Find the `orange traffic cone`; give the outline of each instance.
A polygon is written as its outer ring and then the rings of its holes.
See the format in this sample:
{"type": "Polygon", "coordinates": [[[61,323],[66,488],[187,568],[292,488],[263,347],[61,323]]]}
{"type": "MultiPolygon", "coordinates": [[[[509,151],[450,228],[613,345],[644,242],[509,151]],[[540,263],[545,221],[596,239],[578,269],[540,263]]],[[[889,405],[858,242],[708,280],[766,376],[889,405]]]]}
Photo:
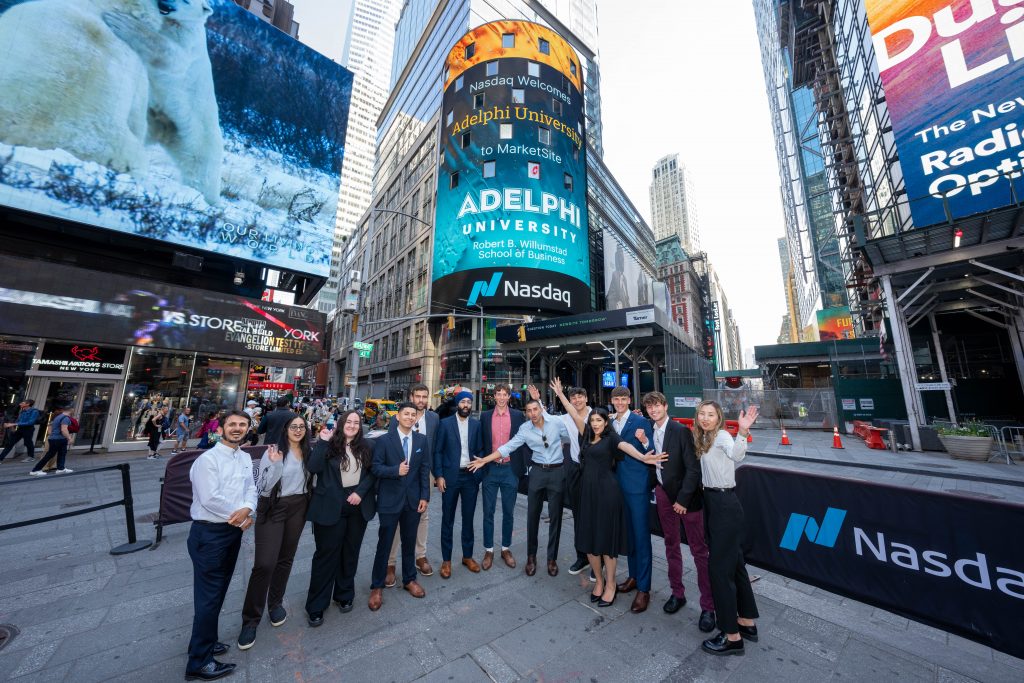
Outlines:
{"type": "Polygon", "coordinates": [[[843,449],[844,447],[841,440],[840,435],[838,431],[838,427],[834,426],[833,438],[833,442],[832,449],[843,449]]]}
{"type": "Polygon", "coordinates": [[[790,446],[792,445],[789,439],[786,431],[784,427],[782,429],[782,435],[781,440],[779,445],[784,446],[790,446]]]}

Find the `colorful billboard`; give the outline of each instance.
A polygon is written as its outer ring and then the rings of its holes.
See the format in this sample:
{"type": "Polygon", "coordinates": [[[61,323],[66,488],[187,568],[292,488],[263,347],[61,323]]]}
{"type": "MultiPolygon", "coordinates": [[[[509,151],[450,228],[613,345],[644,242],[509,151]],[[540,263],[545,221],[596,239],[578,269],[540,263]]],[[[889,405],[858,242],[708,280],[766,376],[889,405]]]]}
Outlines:
{"type": "Polygon", "coordinates": [[[432,303],[439,311],[479,306],[493,312],[523,310],[563,313],[586,311],[590,309],[590,285],[584,120],[583,81],[579,57],[561,37],[546,27],[522,21],[498,21],[478,27],[462,37],[447,56],[442,111],[442,156],[438,177],[433,265],[432,303]]]}
{"type": "MultiPolygon", "coordinates": [[[[1018,121],[1024,102],[1024,34],[1024,9],[1006,0],[959,0],[865,0],[868,19],[914,222],[919,227],[946,221],[943,196],[954,219],[1016,202],[1022,196],[1021,165],[1024,143],[1018,121]]],[[[874,105],[868,99],[863,105],[866,110],[874,105]]]]}
{"type": "Polygon", "coordinates": [[[855,335],[850,309],[846,306],[829,308],[817,311],[817,321],[819,340],[824,341],[843,339],[854,339],[855,335]]]}
{"type": "Polygon", "coordinates": [[[657,290],[662,294],[655,303],[654,279],[647,274],[633,256],[623,248],[619,242],[607,232],[603,235],[605,287],[605,310],[615,310],[656,303],[665,311],[664,290],[657,290]]]}
{"type": "Polygon", "coordinates": [[[76,2],[57,0],[0,0],[0,204],[19,209],[316,276],[328,276],[353,74],[228,0],[119,0],[76,2]]]}

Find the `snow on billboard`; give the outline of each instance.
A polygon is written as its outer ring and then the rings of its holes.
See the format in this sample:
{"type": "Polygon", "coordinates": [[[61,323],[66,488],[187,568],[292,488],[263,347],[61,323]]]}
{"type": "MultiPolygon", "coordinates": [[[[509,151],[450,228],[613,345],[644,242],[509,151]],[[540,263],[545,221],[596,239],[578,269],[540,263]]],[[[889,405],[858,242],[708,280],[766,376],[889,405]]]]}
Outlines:
{"type": "Polygon", "coordinates": [[[317,276],[328,275],[352,81],[352,73],[227,0],[0,0],[0,204],[317,276]]]}
{"type": "Polygon", "coordinates": [[[1018,124],[1024,97],[1024,8],[1008,0],[877,0],[865,0],[866,11],[909,198],[914,222],[919,227],[946,221],[942,197],[947,199],[951,216],[957,218],[1014,203],[1024,190],[1021,178],[1022,131],[1018,124]]]}

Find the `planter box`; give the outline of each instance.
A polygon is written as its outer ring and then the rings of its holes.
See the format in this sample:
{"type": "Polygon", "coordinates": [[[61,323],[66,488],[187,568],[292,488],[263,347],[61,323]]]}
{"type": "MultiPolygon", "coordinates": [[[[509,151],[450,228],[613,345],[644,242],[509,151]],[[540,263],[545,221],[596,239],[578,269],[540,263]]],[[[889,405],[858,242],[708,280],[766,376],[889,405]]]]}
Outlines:
{"type": "Polygon", "coordinates": [[[954,436],[940,435],[939,438],[946,450],[952,458],[985,462],[990,456],[994,443],[992,437],[964,436],[954,436]]]}

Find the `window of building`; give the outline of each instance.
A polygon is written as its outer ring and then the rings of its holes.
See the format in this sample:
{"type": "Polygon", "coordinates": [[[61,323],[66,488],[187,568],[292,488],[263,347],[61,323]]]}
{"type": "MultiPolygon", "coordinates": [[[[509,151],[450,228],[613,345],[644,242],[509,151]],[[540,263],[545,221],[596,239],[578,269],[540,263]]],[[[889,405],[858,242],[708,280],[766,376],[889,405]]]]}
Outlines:
{"type": "Polygon", "coordinates": [[[515,47],[515,35],[510,33],[506,33],[502,35],[502,48],[511,48],[515,47]]]}
{"type": "Polygon", "coordinates": [[[573,175],[566,173],[564,175],[564,186],[566,190],[572,191],[574,187],[573,175]]]}
{"type": "Polygon", "coordinates": [[[540,38],[538,41],[538,47],[539,51],[543,54],[550,54],[550,43],[546,39],[540,38]]]}
{"type": "Polygon", "coordinates": [[[485,106],[485,93],[477,93],[474,97],[474,108],[480,109],[485,106]]]}
{"type": "Polygon", "coordinates": [[[449,111],[446,115],[446,125],[447,125],[451,126],[454,120],[454,113],[453,111],[449,111]]]}
{"type": "Polygon", "coordinates": [[[488,160],[483,162],[483,178],[492,178],[495,176],[496,168],[496,160],[488,160]]]}
{"type": "Polygon", "coordinates": [[[475,54],[475,42],[466,46],[465,51],[465,59],[471,59],[475,54]]]}
{"type": "Polygon", "coordinates": [[[530,61],[532,62],[528,62],[528,75],[534,77],[539,77],[540,73],[540,67],[539,63],[530,61]]]}
{"type": "Polygon", "coordinates": [[[539,162],[533,161],[527,161],[527,172],[528,178],[540,180],[540,166],[539,162]]]}
{"type": "Polygon", "coordinates": [[[145,440],[149,435],[144,430],[147,417],[151,418],[155,410],[165,407],[176,411],[188,405],[189,388],[197,354],[188,352],[168,352],[136,348],[132,352],[119,419],[115,432],[115,441],[145,440]]]}
{"type": "Polygon", "coordinates": [[[563,111],[562,102],[558,100],[553,98],[552,101],[552,110],[555,115],[562,115],[563,111]]]}
{"type": "Polygon", "coordinates": [[[450,189],[453,189],[457,187],[459,183],[459,172],[455,172],[450,175],[450,189]]]}
{"type": "Polygon", "coordinates": [[[520,89],[512,88],[512,104],[525,104],[525,93],[524,89],[520,89]]]}
{"type": "Polygon", "coordinates": [[[501,123],[499,130],[500,139],[511,139],[513,134],[513,129],[512,124],[506,123],[501,123]]]}
{"type": "Polygon", "coordinates": [[[458,92],[463,88],[464,84],[464,76],[458,76],[455,82],[455,91],[458,92]]]}
{"type": "Polygon", "coordinates": [[[471,142],[471,132],[464,132],[461,137],[461,147],[464,149],[470,146],[471,142]]]}
{"type": "Polygon", "coordinates": [[[494,60],[486,63],[486,74],[488,77],[498,75],[498,61],[494,60]]]}
{"type": "Polygon", "coordinates": [[[577,68],[575,62],[570,61],[570,72],[572,76],[576,76],[577,74],[577,68]]]}
{"type": "Polygon", "coordinates": [[[550,129],[542,126],[538,130],[538,138],[540,143],[547,145],[551,144],[551,133],[550,129]]]}

